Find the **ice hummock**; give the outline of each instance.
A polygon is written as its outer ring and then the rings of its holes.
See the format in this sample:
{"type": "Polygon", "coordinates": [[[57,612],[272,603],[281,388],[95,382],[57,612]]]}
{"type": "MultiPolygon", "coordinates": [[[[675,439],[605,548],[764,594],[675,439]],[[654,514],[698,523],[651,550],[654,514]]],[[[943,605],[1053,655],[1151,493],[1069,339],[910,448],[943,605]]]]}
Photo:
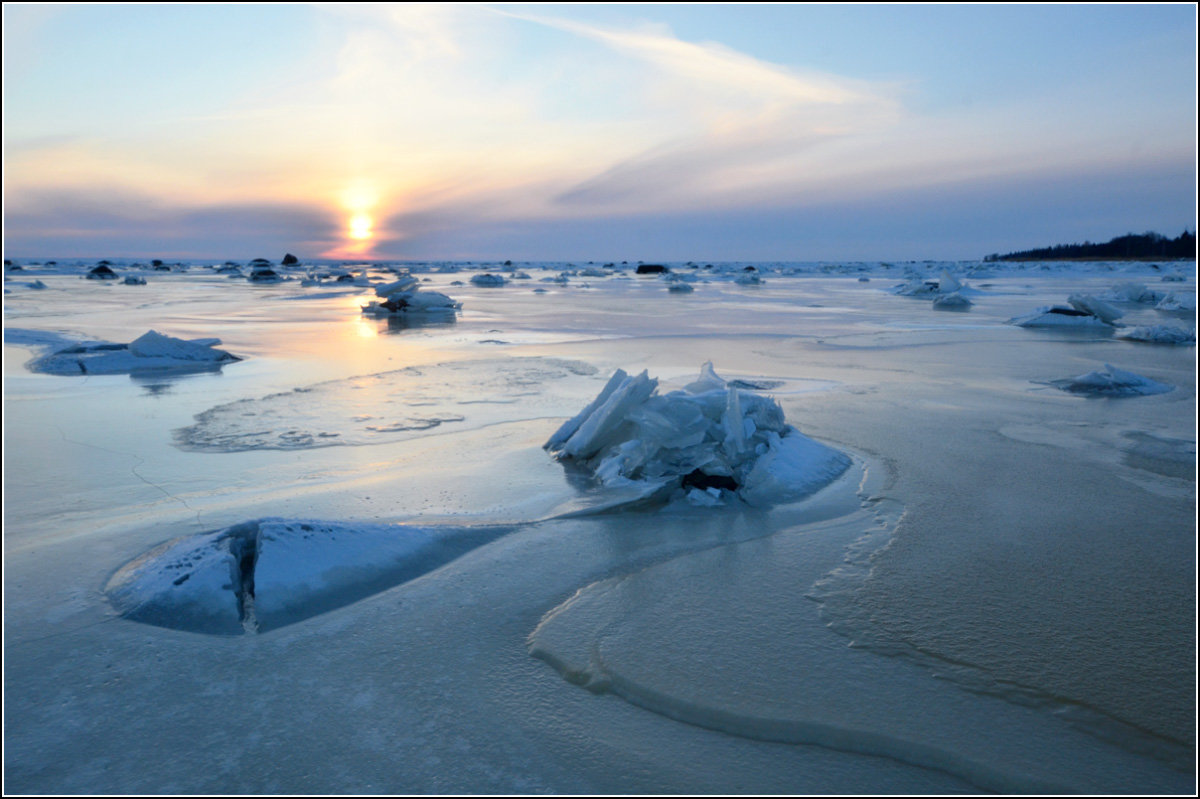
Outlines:
{"type": "Polygon", "coordinates": [[[619,368],[592,402],[561,426],[544,445],[560,459],[587,467],[606,488],[640,488],[643,496],[668,495],[678,488],[693,504],[708,505],[733,495],[754,506],[802,498],[834,480],[851,464],[848,456],[801,434],[796,428],[785,423],[783,410],[775,400],[733,384],[716,374],[711,362],[706,362],[698,378],[680,390],[658,395],[658,382],[645,371],[633,377],[619,368]]]}
{"type": "Polygon", "coordinates": [[[168,541],[121,567],[104,589],[112,605],[125,618],[167,628],[218,635],[264,632],[322,614],[420,576],[512,530],[508,527],[468,527],[338,523],[300,519],[267,518],[237,524],[223,529],[168,541]]]}
{"type": "Polygon", "coordinates": [[[461,303],[455,301],[448,296],[439,292],[421,290],[417,278],[410,276],[405,276],[393,282],[374,287],[376,296],[384,299],[379,302],[370,302],[361,308],[364,314],[376,316],[388,316],[418,314],[451,314],[461,307],[461,303]]]}
{"type": "Polygon", "coordinates": [[[151,330],[129,343],[123,344],[101,341],[83,342],[58,349],[33,359],[26,365],[31,371],[61,375],[94,374],[120,374],[153,371],[200,371],[218,369],[226,363],[238,361],[242,359],[216,347],[221,339],[207,338],[188,340],[173,337],[151,330]]]}
{"type": "Polygon", "coordinates": [[[1111,397],[1142,396],[1171,392],[1174,387],[1128,371],[1118,369],[1106,363],[1104,369],[1087,373],[1070,379],[1052,381],[1051,384],[1067,392],[1111,397]]]}
{"type": "Polygon", "coordinates": [[[1157,324],[1159,325],[1142,326],[1131,328],[1122,332],[1118,337],[1124,339],[1157,344],[1178,345],[1196,344],[1196,336],[1195,331],[1172,325],[1157,324]]]}

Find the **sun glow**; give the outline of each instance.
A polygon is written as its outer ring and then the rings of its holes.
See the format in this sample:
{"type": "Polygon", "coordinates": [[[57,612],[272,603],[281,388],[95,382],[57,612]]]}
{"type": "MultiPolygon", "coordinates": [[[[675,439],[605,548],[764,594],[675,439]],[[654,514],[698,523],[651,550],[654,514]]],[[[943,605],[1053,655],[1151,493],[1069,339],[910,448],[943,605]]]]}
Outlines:
{"type": "Polygon", "coordinates": [[[372,237],[373,220],[370,216],[364,213],[357,213],[349,219],[349,238],[359,241],[365,241],[372,237]]]}

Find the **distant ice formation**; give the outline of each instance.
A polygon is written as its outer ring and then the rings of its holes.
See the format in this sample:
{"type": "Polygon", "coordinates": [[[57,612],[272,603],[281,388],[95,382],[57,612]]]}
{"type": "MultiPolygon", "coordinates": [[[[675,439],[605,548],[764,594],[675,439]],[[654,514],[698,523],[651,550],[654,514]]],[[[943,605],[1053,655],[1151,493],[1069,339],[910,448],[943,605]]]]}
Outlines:
{"type": "Polygon", "coordinates": [[[178,372],[216,370],[227,363],[242,359],[222,350],[214,348],[221,340],[214,338],[186,340],[172,337],[151,330],[128,344],[113,343],[101,341],[73,343],[33,359],[26,365],[31,371],[61,375],[98,374],[120,374],[156,371],[174,371],[178,372]]]}
{"type": "Polygon", "coordinates": [[[362,307],[362,312],[367,315],[378,316],[417,314],[448,314],[460,309],[462,304],[439,292],[420,290],[418,279],[409,275],[390,283],[375,287],[375,296],[385,298],[380,302],[371,302],[362,307]]]}
{"type": "Polygon", "coordinates": [[[1178,345],[1195,344],[1196,340],[1195,331],[1172,325],[1153,325],[1131,328],[1122,332],[1118,337],[1130,340],[1159,344],[1178,345]]]}
{"type": "Polygon", "coordinates": [[[1165,393],[1173,390],[1173,386],[1155,381],[1134,373],[1118,369],[1109,364],[1104,364],[1106,368],[1068,379],[1052,381],[1052,385],[1069,392],[1096,396],[1119,397],[1141,396],[1165,393]]]}
{"type": "Polygon", "coordinates": [[[497,287],[505,285],[507,280],[502,276],[489,273],[484,273],[475,275],[470,278],[470,282],[474,285],[482,287],[497,287]]]}
{"type": "Polygon", "coordinates": [[[106,587],[107,598],[121,616],[135,621],[185,631],[221,635],[266,632],[349,604],[407,581],[412,580],[511,530],[506,527],[421,527],[406,525],[359,524],[268,518],[166,542],[125,565],[113,575],[106,587]]]}
{"type": "Polygon", "coordinates": [[[681,390],[662,395],[656,393],[658,381],[645,372],[633,377],[618,368],[599,395],[574,417],[563,424],[544,445],[560,459],[587,467],[606,488],[639,488],[643,496],[668,495],[678,489],[695,505],[717,504],[734,495],[752,505],[765,505],[808,496],[837,477],[851,464],[847,455],[810,439],[785,422],[782,409],[775,400],[734,385],[717,375],[710,361],[703,366],[699,378],[681,390]]]}
{"type": "Polygon", "coordinates": [[[937,310],[958,311],[966,311],[972,306],[972,302],[960,293],[956,291],[945,295],[938,296],[933,300],[932,307],[937,310]]]}
{"type": "Polygon", "coordinates": [[[1158,301],[1155,306],[1156,310],[1165,311],[1191,313],[1195,313],[1197,306],[1195,293],[1179,293],[1173,291],[1169,292],[1158,301]]]}
{"type": "Polygon", "coordinates": [[[1070,307],[1056,305],[1054,306],[1043,306],[1028,314],[1008,319],[1008,324],[1024,327],[1054,327],[1111,329],[1112,325],[1089,312],[1070,307]]]}

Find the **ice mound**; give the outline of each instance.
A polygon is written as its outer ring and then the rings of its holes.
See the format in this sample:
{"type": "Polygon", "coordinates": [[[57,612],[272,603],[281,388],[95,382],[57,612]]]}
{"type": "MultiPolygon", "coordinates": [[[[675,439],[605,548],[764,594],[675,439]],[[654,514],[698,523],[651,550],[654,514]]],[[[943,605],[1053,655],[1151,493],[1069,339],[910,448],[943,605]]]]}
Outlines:
{"type": "Polygon", "coordinates": [[[410,276],[406,276],[395,281],[375,288],[376,296],[385,298],[382,302],[371,302],[361,308],[364,314],[376,316],[386,316],[400,314],[443,314],[452,313],[462,307],[460,303],[455,301],[446,295],[438,292],[420,290],[417,278],[410,276]]]}
{"type": "Polygon", "coordinates": [[[106,342],[84,342],[53,351],[30,361],[26,366],[32,371],[61,375],[138,373],[152,371],[199,371],[220,369],[225,363],[242,360],[224,350],[214,349],[221,340],[213,338],[187,340],[171,337],[152,330],[126,345],[106,342]]]}
{"type": "Polygon", "coordinates": [[[1164,295],[1160,292],[1150,289],[1143,284],[1134,282],[1124,282],[1113,286],[1109,291],[1104,293],[1101,298],[1110,301],[1130,303],[1153,304],[1161,300],[1164,295]]]}
{"type": "Polygon", "coordinates": [[[921,297],[941,295],[950,295],[964,291],[968,288],[965,283],[952,275],[946,270],[942,270],[937,280],[927,280],[917,276],[910,278],[908,282],[896,289],[896,293],[901,296],[914,296],[921,297]]]}
{"type": "Polygon", "coordinates": [[[484,287],[497,287],[505,285],[507,280],[502,276],[489,273],[485,273],[475,275],[470,278],[470,282],[474,285],[484,287]]]}
{"type": "Polygon", "coordinates": [[[1073,307],[1059,306],[1043,306],[1028,314],[1008,319],[1008,324],[1024,327],[1054,327],[1111,329],[1112,325],[1092,313],[1073,307]]]}
{"type": "Polygon", "coordinates": [[[1089,314],[1108,324],[1112,324],[1122,317],[1123,313],[1107,303],[1091,295],[1073,294],[1068,297],[1069,304],[1078,311],[1089,314]]]}
{"type": "Polygon", "coordinates": [[[1172,325],[1151,325],[1132,328],[1122,332],[1118,337],[1125,339],[1159,344],[1178,345],[1195,344],[1196,340],[1195,331],[1172,325]]]}
{"type": "Polygon", "coordinates": [[[560,459],[584,466],[607,488],[641,488],[644,496],[667,494],[678,488],[693,504],[708,505],[735,496],[754,506],[802,498],[834,480],[851,464],[847,455],[810,439],[785,422],[782,409],[775,400],[733,385],[716,374],[710,361],[703,366],[699,378],[681,390],[662,395],[656,394],[658,382],[645,372],[632,377],[618,368],[599,395],[574,417],[563,424],[544,445],[560,459]]]}
{"type": "Polygon", "coordinates": [[[1173,292],[1169,292],[1158,301],[1155,306],[1157,310],[1174,312],[1195,313],[1197,307],[1195,294],[1182,293],[1173,292]]]}
{"type": "Polygon", "coordinates": [[[268,518],[167,542],[127,564],[115,573],[105,588],[110,604],[125,618],[167,628],[219,635],[265,632],[331,611],[420,576],[511,530],[499,527],[421,527],[405,525],[359,524],[268,518]]]}
{"type": "Polygon", "coordinates": [[[938,296],[933,300],[932,307],[937,310],[956,311],[966,311],[972,306],[972,302],[960,293],[956,291],[945,295],[938,296]]]}
{"type": "Polygon", "coordinates": [[[1092,372],[1069,379],[1054,381],[1051,384],[1066,391],[1083,394],[1114,397],[1141,396],[1165,393],[1173,390],[1173,386],[1155,381],[1128,371],[1118,369],[1106,363],[1104,370],[1092,372]]]}

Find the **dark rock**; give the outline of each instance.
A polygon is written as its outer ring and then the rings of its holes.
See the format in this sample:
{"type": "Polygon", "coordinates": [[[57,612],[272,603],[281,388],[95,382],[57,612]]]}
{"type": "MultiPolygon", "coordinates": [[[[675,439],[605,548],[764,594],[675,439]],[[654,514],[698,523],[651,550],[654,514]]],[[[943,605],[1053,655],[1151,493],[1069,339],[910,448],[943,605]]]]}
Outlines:
{"type": "Polygon", "coordinates": [[[666,266],[659,264],[639,264],[636,269],[636,274],[656,274],[669,272],[669,270],[666,266]]]}
{"type": "Polygon", "coordinates": [[[291,253],[286,253],[282,259],[280,263],[285,266],[294,265],[299,263],[299,259],[291,253]]]}
{"type": "Polygon", "coordinates": [[[724,489],[735,492],[739,487],[738,483],[731,476],[721,475],[710,475],[703,472],[699,469],[695,469],[681,480],[683,489],[694,488],[705,490],[712,488],[724,489]]]}
{"type": "Polygon", "coordinates": [[[1075,316],[1079,317],[1092,316],[1091,314],[1071,308],[1069,308],[1058,306],[1054,306],[1049,309],[1048,313],[1070,316],[1075,316]]]}
{"type": "Polygon", "coordinates": [[[156,268],[164,265],[162,260],[158,259],[153,259],[151,262],[151,266],[156,267],[156,268]]]}
{"type": "Polygon", "coordinates": [[[100,264],[88,272],[86,276],[89,279],[114,279],[118,276],[104,261],[100,264]]]}

